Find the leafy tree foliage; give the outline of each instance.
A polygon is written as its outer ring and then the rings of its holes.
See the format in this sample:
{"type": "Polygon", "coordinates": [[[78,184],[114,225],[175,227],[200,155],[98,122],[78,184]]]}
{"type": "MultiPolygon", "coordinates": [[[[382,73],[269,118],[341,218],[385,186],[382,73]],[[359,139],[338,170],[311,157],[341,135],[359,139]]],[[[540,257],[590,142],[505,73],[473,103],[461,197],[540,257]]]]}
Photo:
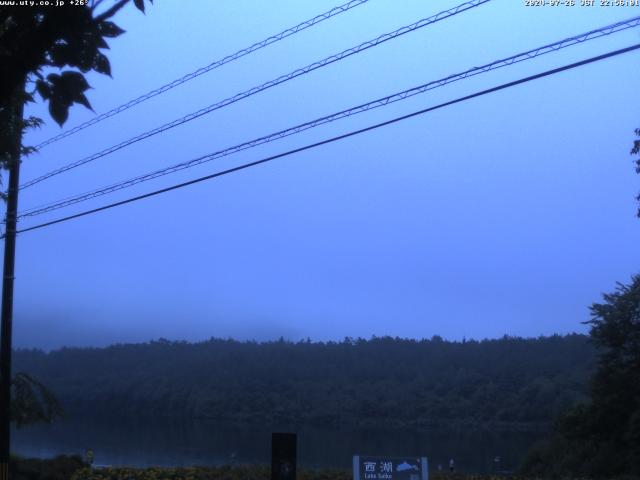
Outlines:
{"type": "MultiPolygon", "coordinates": [[[[638,139],[634,140],[634,144],[631,151],[631,155],[638,155],[638,157],[635,161],[636,169],[636,173],[640,174],[640,127],[634,131],[638,139]]],[[[637,215],[640,219],[640,206],[637,211],[637,215]]],[[[640,193],[636,198],[637,201],[640,202],[640,193]]]]}
{"type": "MultiPolygon", "coordinates": [[[[524,473],[560,477],[577,474],[610,478],[622,475],[640,477],[640,275],[635,275],[629,285],[619,284],[615,292],[604,295],[604,303],[594,303],[591,308],[592,318],[587,323],[591,325],[590,335],[599,352],[598,367],[591,380],[591,400],[569,410],[558,418],[554,437],[540,444],[531,451],[523,466],[524,473]]],[[[640,128],[635,130],[636,137],[630,155],[640,155],[640,128]]],[[[636,171],[640,175],[640,156],[634,160],[636,171]]],[[[640,218],[640,207],[636,214],[640,218]]],[[[635,198],[640,202],[640,194],[635,198]]]]}
{"type": "MultiPolygon", "coordinates": [[[[43,100],[48,103],[51,116],[60,126],[67,120],[69,108],[75,103],[92,108],[85,94],[90,87],[83,74],[91,71],[111,75],[111,68],[108,59],[102,50],[109,48],[106,39],[116,37],[125,32],[109,19],[127,4],[130,0],[116,0],[111,2],[99,13],[98,7],[104,7],[104,0],[96,0],[87,5],[47,6],[37,2],[31,5],[0,6],[0,167],[7,168],[34,151],[34,147],[26,147],[21,143],[25,129],[39,127],[43,121],[35,117],[23,118],[24,104],[35,101],[34,94],[38,93],[43,100]]],[[[21,373],[12,378],[12,402],[11,418],[18,425],[40,421],[49,421],[60,412],[59,404],[46,387],[27,374],[21,373]]],[[[136,7],[144,12],[144,0],[133,0],[136,7]]],[[[3,192],[0,196],[5,200],[8,196],[3,192]]]]}
{"type": "MultiPolygon", "coordinates": [[[[99,14],[98,9],[105,1],[99,0],[86,5],[60,7],[40,5],[39,1],[32,6],[0,6],[0,160],[4,166],[16,156],[16,143],[20,144],[23,129],[28,126],[23,123],[22,108],[25,103],[35,101],[34,96],[36,92],[49,104],[49,111],[53,119],[61,125],[67,120],[69,108],[75,103],[91,108],[85,93],[90,87],[84,76],[89,71],[110,75],[111,71],[109,60],[102,50],[109,48],[106,40],[125,32],[109,19],[130,1],[126,0],[111,1],[111,5],[99,14]]],[[[133,0],[136,7],[144,12],[144,0],[133,0]]]]}
{"type": "Polygon", "coordinates": [[[594,303],[591,308],[592,318],[589,322],[591,339],[598,349],[598,359],[597,368],[591,380],[591,396],[590,401],[568,411],[558,421],[556,437],[537,448],[531,455],[525,467],[529,473],[549,474],[551,468],[556,475],[561,476],[572,474],[609,478],[622,475],[640,476],[640,274],[633,277],[629,285],[618,284],[616,292],[604,295],[604,303],[594,303]]]}
{"type": "Polygon", "coordinates": [[[108,348],[67,348],[47,353],[36,350],[18,350],[14,358],[18,366],[47,380],[69,415],[82,414],[134,417],[191,417],[257,424],[302,424],[398,427],[486,425],[525,428],[548,425],[558,413],[587,397],[586,383],[594,360],[592,349],[582,334],[534,339],[504,337],[498,340],[450,342],[437,338],[419,341],[393,338],[351,339],[336,343],[290,342],[284,341],[261,343],[214,339],[194,344],[162,340],[143,344],[116,345],[108,348]]]}
{"type": "Polygon", "coordinates": [[[19,427],[29,424],[40,423],[50,423],[55,417],[62,416],[62,409],[57,399],[47,387],[30,376],[24,373],[19,373],[13,376],[12,383],[11,420],[19,427]]]}

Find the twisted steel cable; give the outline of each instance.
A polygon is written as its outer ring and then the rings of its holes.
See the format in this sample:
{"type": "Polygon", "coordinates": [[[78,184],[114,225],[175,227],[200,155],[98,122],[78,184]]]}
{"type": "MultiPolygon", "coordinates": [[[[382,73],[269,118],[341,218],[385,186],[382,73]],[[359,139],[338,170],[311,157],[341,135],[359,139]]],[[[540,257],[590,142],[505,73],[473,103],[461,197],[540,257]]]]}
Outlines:
{"type": "Polygon", "coordinates": [[[323,67],[329,65],[403,35],[487,3],[492,0],[472,0],[409,25],[400,28],[392,32],[384,34],[334,55],[330,56],[272,80],[196,111],[175,120],[131,138],[92,155],[76,161],[31,180],[20,186],[22,190],[54,176],[98,159],[143,140],[188,122],[266,90],[323,67]]]}
{"type": "Polygon", "coordinates": [[[640,43],[628,47],[613,51],[536,74],[473,93],[462,97],[385,121],[301,147],[254,161],[178,184],[85,211],[22,229],[16,232],[21,233],[38,229],[75,219],[165,193],[243,170],[304,151],[312,149],[371,131],[440,109],[499,91],[582,66],[610,58],[640,49],[640,43]]]}
{"type": "Polygon", "coordinates": [[[212,153],[205,155],[101,188],[28,210],[19,214],[18,218],[36,216],[123,189],[131,186],[198,165],[267,143],[296,134],[309,129],[386,105],[397,102],[422,93],[477,75],[535,58],[539,56],[591,40],[640,26],[640,16],[638,16],[593,30],[499,60],[433,81],[322,117],[273,133],[212,153]]]}
{"type": "Polygon", "coordinates": [[[163,93],[226,64],[239,59],[254,52],[320,23],[328,19],[365,3],[370,0],[351,0],[343,4],[272,36],[224,57],[153,90],[93,118],[69,130],[52,137],[37,145],[36,149],[40,149],[118,114],[163,93]]]}

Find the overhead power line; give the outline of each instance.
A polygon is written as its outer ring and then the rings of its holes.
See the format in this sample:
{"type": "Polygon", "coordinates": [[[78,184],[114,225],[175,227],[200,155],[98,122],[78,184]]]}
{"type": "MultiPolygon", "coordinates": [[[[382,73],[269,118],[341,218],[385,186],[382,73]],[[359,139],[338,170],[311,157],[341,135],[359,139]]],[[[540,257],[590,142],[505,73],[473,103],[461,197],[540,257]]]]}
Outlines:
{"type": "Polygon", "coordinates": [[[391,32],[379,36],[373,39],[323,59],[250,89],[218,102],[134,137],[89,156],[26,182],[19,188],[24,189],[47,179],[115,152],[121,149],[190,121],[268,89],[336,62],[406,34],[479,6],[492,0],[472,0],[391,32]]]}
{"type": "Polygon", "coordinates": [[[457,81],[527,60],[577,44],[631,28],[640,26],[640,16],[596,29],[499,60],[433,81],[335,113],[307,122],[218,151],[145,174],[88,192],[27,210],[19,214],[18,218],[31,217],[39,215],[136,185],[137,184],[192,167],[289,136],[293,135],[318,126],[361,113],[396,102],[457,81]]]}
{"type": "Polygon", "coordinates": [[[370,0],[352,0],[343,4],[267,38],[248,47],[244,48],[211,63],[138,97],[93,118],[69,130],[52,137],[37,145],[36,148],[40,149],[118,114],[180,85],[231,62],[239,59],[254,52],[302,31],[369,1],[370,0]]]}
{"type": "Polygon", "coordinates": [[[22,233],[64,222],[161,194],[232,173],[311,149],[370,131],[449,106],[512,87],[572,69],[640,49],[640,43],[631,46],[543,72],[506,83],[427,108],[337,136],[255,161],[221,171],[185,182],[96,208],[19,230],[16,233],[22,233]]]}

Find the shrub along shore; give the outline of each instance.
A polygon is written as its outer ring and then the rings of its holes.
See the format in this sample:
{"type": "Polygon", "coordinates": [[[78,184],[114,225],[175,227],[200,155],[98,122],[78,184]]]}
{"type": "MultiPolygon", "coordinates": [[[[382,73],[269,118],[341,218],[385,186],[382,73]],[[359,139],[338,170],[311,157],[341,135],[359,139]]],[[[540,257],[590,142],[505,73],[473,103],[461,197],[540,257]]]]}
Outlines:
{"type": "MultiPolygon", "coordinates": [[[[271,472],[269,465],[249,465],[206,467],[153,467],[145,468],[117,467],[91,468],[78,456],[61,456],[51,459],[25,459],[13,456],[11,464],[11,480],[270,480],[271,472]]],[[[352,470],[336,469],[297,469],[297,480],[352,480],[352,470]]],[[[512,476],[477,475],[438,472],[430,473],[429,480],[537,480],[537,477],[516,475],[512,476]]]]}
{"type": "MultiPolygon", "coordinates": [[[[202,480],[270,480],[271,476],[270,466],[249,466],[227,467],[199,467],[177,468],[153,468],[141,469],[121,468],[89,470],[84,468],[73,475],[72,480],[202,480]]],[[[298,469],[297,474],[297,480],[352,480],[352,470],[335,470],[331,469],[313,470],[298,469]]],[[[511,477],[503,476],[452,474],[436,473],[429,476],[430,480],[497,480],[516,479],[529,480],[522,477],[511,477]]]]}

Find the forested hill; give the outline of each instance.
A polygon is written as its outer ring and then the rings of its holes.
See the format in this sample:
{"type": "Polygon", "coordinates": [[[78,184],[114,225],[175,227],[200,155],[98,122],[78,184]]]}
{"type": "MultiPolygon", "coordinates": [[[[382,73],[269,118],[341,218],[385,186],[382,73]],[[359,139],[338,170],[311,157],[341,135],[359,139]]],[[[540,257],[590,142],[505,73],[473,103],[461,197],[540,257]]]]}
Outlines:
{"type": "Polygon", "coordinates": [[[588,378],[594,366],[595,354],[585,335],[574,335],[528,339],[507,337],[497,340],[449,342],[437,337],[420,341],[389,338],[351,339],[336,343],[288,342],[284,341],[261,343],[214,339],[195,344],[162,340],[141,344],[116,345],[106,348],[66,348],[48,353],[36,350],[17,350],[14,359],[15,371],[23,371],[44,382],[60,399],[68,415],[79,414],[131,416],[183,416],[234,421],[287,424],[296,423],[372,426],[477,425],[515,425],[548,423],[564,408],[584,398],[587,392],[588,378]]]}

